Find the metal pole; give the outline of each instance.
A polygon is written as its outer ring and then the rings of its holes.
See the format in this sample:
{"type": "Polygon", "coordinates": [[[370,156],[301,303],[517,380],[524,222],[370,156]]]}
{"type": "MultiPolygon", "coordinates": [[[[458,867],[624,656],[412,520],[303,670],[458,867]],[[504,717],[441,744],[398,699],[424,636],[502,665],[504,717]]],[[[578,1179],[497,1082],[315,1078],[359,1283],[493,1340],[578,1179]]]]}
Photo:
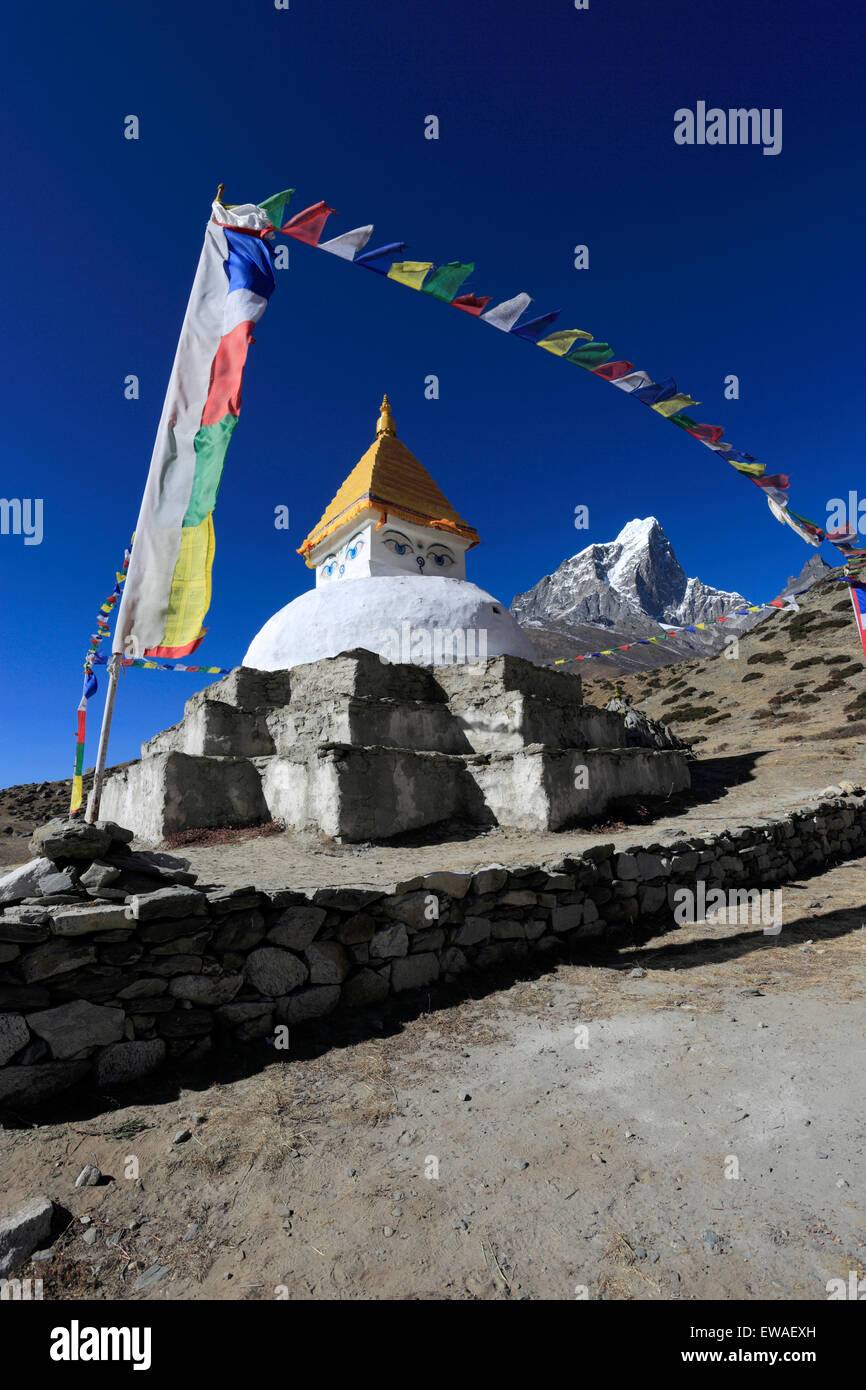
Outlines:
{"type": "Polygon", "coordinates": [[[119,672],[121,668],[121,655],[113,654],[108,669],[109,679],[100,734],[93,786],[88,799],[85,820],[90,824],[98,818],[104,777],[106,758],[119,672]]]}

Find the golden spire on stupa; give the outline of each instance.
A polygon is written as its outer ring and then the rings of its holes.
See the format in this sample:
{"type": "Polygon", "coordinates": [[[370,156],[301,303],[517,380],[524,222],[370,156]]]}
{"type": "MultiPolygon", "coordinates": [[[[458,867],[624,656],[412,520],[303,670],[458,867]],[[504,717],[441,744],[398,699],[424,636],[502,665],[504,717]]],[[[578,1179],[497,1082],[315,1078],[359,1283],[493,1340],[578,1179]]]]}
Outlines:
{"type": "Polygon", "coordinates": [[[386,435],[396,437],[396,430],[391,411],[390,403],[387,394],[385,394],[380,409],[380,414],[376,429],[377,438],[386,435]]]}
{"type": "Polygon", "coordinates": [[[479,543],[478,533],[453,508],[423,465],[397,437],[387,393],[383,398],[376,430],[376,438],[346,479],[318,522],[299,549],[299,553],[305,555],[348,523],[366,514],[375,514],[380,524],[390,517],[459,535],[469,542],[470,548],[479,543]]]}

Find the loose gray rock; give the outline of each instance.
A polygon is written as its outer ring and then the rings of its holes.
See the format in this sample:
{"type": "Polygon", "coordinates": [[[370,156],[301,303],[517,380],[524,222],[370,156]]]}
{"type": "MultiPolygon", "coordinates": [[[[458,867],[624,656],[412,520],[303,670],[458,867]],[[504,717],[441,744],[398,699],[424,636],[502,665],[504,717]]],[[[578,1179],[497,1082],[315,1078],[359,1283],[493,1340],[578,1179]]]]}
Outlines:
{"type": "Polygon", "coordinates": [[[74,893],[77,888],[77,883],[72,873],[68,870],[63,870],[55,873],[46,875],[40,882],[37,895],[41,897],[64,895],[74,893]]]}
{"type": "Polygon", "coordinates": [[[82,873],[80,881],[83,886],[88,889],[98,889],[109,886],[120,877],[120,869],[110,864],[97,860],[82,873]]]}
{"type": "Polygon", "coordinates": [[[26,1262],[34,1250],[42,1246],[49,1234],[53,1213],[53,1202],[43,1194],[31,1198],[21,1205],[16,1212],[0,1219],[0,1277],[5,1278],[26,1262]]]}
{"type": "Polygon", "coordinates": [[[135,1282],[134,1291],[142,1291],[152,1287],[164,1278],[169,1272],[169,1267],[156,1264],[154,1264],[142,1273],[135,1282]]]}
{"type": "Polygon", "coordinates": [[[28,897],[40,896],[41,886],[44,882],[57,874],[57,865],[49,858],[42,857],[21,866],[0,877],[0,904],[17,903],[28,897]]]}
{"type": "Polygon", "coordinates": [[[102,1176],[100,1169],[96,1166],[88,1163],[80,1172],[75,1182],[75,1189],[87,1186],[95,1186],[100,1183],[102,1176]]]}

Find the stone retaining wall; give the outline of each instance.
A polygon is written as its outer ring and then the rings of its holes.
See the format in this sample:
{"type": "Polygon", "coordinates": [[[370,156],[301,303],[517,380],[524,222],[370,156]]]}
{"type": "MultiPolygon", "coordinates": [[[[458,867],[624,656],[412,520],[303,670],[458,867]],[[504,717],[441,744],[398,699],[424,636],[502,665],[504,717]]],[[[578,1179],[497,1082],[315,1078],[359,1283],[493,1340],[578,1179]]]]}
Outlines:
{"type": "Polygon", "coordinates": [[[278,1025],[295,1026],[335,1010],[377,1006],[385,997],[578,941],[668,929],[677,887],[772,887],[866,852],[866,796],[858,794],[834,798],[780,820],[733,829],[708,839],[693,838],[617,851],[605,844],[546,864],[429,874],[385,889],[340,888],[263,893],[251,888],[204,891],[181,882],[114,902],[8,906],[0,915],[0,1101],[16,1111],[83,1081],[104,1088],[135,1080],[176,1058],[199,1059],[219,1040],[233,1044],[274,1037],[278,1025]]]}

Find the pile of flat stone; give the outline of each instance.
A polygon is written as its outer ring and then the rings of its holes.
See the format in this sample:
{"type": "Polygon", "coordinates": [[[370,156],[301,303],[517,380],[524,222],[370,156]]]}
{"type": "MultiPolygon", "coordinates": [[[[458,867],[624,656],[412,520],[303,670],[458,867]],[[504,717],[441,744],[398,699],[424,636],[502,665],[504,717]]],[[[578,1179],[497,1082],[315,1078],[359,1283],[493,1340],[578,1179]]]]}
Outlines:
{"type": "Polygon", "coordinates": [[[24,920],[28,918],[28,909],[44,910],[48,908],[127,903],[133,894],[150,892],[171,885],[193,885],[197,876],[189,872],[189,862],[170,855],[149,851],[133,851],[129,847],[135,833],[110,821],[87,822],[73,817],[53,819],[36,830],[30,840],[31,860],[0,878],[0,905],[7,916],[10,908],[18,908],[24,920]]]}
{"type": "Polygon", "coordinates": [[[680,751],[691,761],[696,758],[691,744],[682,739],[663,721],[654,719],[641,710],[634,708],[628,700],[615,696],[605,706],[605,710],[624,716],[627,746],[680,751]]]}

